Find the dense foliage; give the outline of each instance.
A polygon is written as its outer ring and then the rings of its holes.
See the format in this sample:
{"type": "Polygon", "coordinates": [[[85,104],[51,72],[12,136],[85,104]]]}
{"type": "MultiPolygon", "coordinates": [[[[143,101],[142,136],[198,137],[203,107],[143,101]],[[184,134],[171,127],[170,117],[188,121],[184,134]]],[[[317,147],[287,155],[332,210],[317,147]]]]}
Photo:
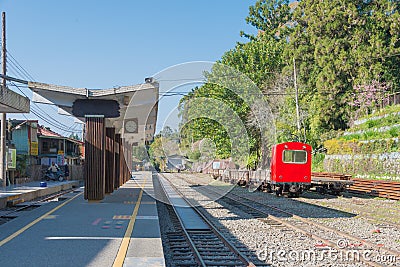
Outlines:
{"type": "MultiPolygon", "coordinates": [[[[346,129],[360,107],[353,103],[370,104],[369,95],[364,93],[369,88],[379,89],[375,94],[375,103],[380,103],[388,92],[400,92],[400,1],[384,0],[304,0],[298,3],[291,4],[286,0],[258,0],[250,9],[246,21],[258,30],[258,35],[253,35],[241,32],[241,35],[248,38],[248,42],[238,44],[231,50],[226,52],[218,63],[228,66],[249,78],[254,84],[243,83],[243,79],[215,67],[207,76],[207,84],[195,88],[181,100],[180,109],[182,119],[181,146],[198,157],[198,153],[191,150],[193,143],[203,139],[212,140],[216,148],[216,157],[227,158],[232,156],[232,136],[243,130],[235,124],[225,123],[223,119],[239,118],[248,136],[249,157],[243,161],[245,166],[253,168],[263,166],[269,146],[275,142],[291,140],[296,136],[316,147],[320,146],[331,136],[333,131],[346,129]],[[299,97],[301,131],[297,131],[294,73],[295,67],[299,97]],[[249,93],[252,86],[257,86],[263,95],[249,93]],[[213,107],[211,117],[206,105],[221,103],[213,107]],[[194,98],[198,100],[196,105],[192,105],[194,98]],[[229,81],[223,80],[225,76],[229,76],[229,81]],[[215,99],[216,103],[205,99],[215,99]],[[269,122],[273,127],[265,127],[269,122]],[[262,106],[260,100],[267,105],[262,106]],[[233,117],[229,112],[237,114],[233,117]],[[271,132],[274,127],[273,138],[271,132]],[[379,90],[384,87],[385,91],[379,90]]],[[[371,112],[369,108],[364,106],[366,112],[371,112]]]]}

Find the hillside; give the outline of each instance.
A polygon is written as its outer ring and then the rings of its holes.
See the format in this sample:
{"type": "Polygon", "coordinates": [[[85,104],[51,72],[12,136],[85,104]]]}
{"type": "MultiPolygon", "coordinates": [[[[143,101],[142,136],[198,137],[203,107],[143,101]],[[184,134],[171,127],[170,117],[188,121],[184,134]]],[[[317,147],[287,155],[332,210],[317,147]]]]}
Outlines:
{"type": "Polygon", "coordinates": [[[349,173],[355,176],[382,179],[400,179],[400,105],[393,105],[355,121],[353,126],[344,132],[337,138],[325,141],[324,144],[327,150],[327,154],[324,160],[324,168],[326,171],[335,172],[349,173]]]}

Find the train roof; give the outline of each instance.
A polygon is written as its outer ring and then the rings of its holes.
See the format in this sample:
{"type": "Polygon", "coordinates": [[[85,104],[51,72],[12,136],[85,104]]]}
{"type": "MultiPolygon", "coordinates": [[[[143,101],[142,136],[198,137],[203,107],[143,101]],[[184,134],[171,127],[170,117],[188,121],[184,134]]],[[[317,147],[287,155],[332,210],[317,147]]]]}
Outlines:
{"type": "Polygon", "coordinates": [[[311,145],[305,143],[299,142],[286,142],[278,144],[277,144],[274,146],[278,149],[288,148],[293,149],[301,149],[312,150],[312,149],[311,145]]]}

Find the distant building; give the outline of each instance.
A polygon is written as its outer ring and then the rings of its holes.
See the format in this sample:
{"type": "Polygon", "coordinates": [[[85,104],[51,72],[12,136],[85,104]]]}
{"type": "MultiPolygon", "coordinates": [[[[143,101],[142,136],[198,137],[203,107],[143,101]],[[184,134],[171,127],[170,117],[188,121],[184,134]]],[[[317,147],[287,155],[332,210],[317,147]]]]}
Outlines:
{"type": "Polygon", "coordinates": [[[166,163],[166,169],[170,171],[177,171],[184,170],[188,168],[188,164],[192,162],[191,161],[185,157],[180,155],[175,155],[177,154],[173,155],[167,156],[166,163]]]}
{"type": "Polygon", "coordinates": [[[9,147],[15,147],[18,160],[25,161],[25,165],[51,165],[52,160],[61,166],[66,162],[71,165],[81,164],[80,163],[84,156],[84,142],[66,137],[52,131],[48,128],[39,125],[37,120],[10,120],[9,122],[7,139],[9,147]]]}
{"type": "Polygon", "coordinates": [[[74,139],[62,136],[59,134],[52,131],[48,128],[41,126],[38,129],[37,134],[39,143],[39,147],[38,156],[40,165],[51,165],[51,162],[55,162],[59,165],[64,165],[65,161],[70,165],[79,165],[84,156],[84,142],[74,139]]]}
{"type": "Polygon", "coordinates": [[[15,147],[17,155],[24,156],[27,164],[37,164],[38,148],[38,139],[37,135],[38,121],[36,120],[8,120],[7,139],[7,143],[8,147],[15,147]]]}
{"type": "Polygon", "coordinates": [[[18,177],[30,175],[32,170],[28,167],[37,164],[38,159],[37,154],[38,141],[37,134],[38,120],[9,120],[7,124],[6,144],[8,149],[7,164],[8,176],[13,183],[14,177],[18,177]]]}

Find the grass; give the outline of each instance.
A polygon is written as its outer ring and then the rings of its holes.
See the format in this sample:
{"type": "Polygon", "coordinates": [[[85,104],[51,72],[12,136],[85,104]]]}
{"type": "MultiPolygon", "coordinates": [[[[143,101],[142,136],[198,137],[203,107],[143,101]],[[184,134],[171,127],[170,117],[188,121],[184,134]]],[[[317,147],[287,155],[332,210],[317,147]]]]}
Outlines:
{"type": "Polygon", "coordinates": [[[375,120],[369,120],[362,124],[352,127],[352,131],[366,130],[376,128],[398,124],[400,123],[400,115],[396,115],[392,114],[387,117],[375,120]]]}
{"type": "Polygon", "coordinates": [[[359,119],[365,119],[372,118],[388,114],[398,112],[400,112],[400,104],[396,104],[398,105],[393,105],[385,107],[385,108],[373,113],[368,115],[361,118],[359,119]]]}
{"type": "Polygon", "coordinates": [[[374,200],[387,200],[387,198],[381,197],[374,197],[374,200]]]}
{"type": "Polygon", "coordinates": [[[341,140],[347,140],[345,141],[354,140],[366,140],[364,141],[370,140],[383,139],[400,137],[400,127],[398,126],[396,127],[390,128],[389,130],[382,132],[375,131],[371,130],[368,130],[363,133],[358,133],[346,135],[342,136],[337,139],[341,140]]]}

